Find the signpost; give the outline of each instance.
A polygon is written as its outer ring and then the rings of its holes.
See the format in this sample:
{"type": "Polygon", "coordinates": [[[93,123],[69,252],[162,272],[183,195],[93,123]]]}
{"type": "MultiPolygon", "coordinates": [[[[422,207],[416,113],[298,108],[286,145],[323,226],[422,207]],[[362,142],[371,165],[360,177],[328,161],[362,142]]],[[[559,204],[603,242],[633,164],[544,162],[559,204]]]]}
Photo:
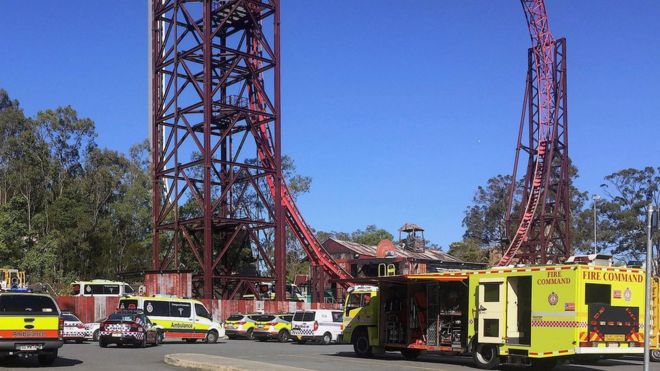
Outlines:
{"type": "Polygon", "coordinates": [[[650,371],[650,311],[651,305],[650,301],[651,295],[652,270],[653,266],[652,259],[653,255],[652,244],[653,243],[652,239],[653,231],[658,229],[658,212],[654,210],[653,205],[651,202],[648,207],[647,218],[647,243],[646,266],[646,275],[645,279],[646,286],[644,320],[644,371],[650,371]]]}

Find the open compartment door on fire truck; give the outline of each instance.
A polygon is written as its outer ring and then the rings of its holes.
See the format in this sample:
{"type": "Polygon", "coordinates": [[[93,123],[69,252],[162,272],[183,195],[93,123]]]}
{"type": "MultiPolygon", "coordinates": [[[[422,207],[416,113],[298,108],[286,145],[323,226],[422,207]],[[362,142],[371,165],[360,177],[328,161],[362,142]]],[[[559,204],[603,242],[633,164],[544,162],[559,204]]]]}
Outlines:
{"type": "Polygon", "coordinates": [[[501,344],[503,341],[503,331],[506,326],[505,321],[504,278],[483,278],[479,280],[477,308],[478,338],[479,343],[501,344]]]}

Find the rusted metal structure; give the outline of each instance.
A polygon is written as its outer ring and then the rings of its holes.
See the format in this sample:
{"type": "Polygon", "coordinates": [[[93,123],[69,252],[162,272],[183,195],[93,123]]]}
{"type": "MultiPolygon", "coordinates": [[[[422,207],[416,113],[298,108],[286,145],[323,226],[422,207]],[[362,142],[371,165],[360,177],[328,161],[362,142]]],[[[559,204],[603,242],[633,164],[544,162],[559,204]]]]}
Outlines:
{"type": "Polygon", "coordinates": [[[275,281],[276,297],[283,298],[285,294],[286,264],[285,225],[289,225],[309,257],[315,276],[319,282],[350,277],[324,250],[302,218],[282,177],[281,153],[279,0],[153,0],[150,8],[151,34],[151,133],[153,196],[153,235],[152,270],[161,271],[193,269],[193,283],[198,295],[207,298],[237,299],[244,291],[256,294],[254,282],[275,281]]]}
{"type": "Polygon", "coordinates": [[[507,202],[506,225],[510,243],[498,265],[507,265],[515,262],[535,264],[555,263],[564,261],[572,254],[570,208],[567,104],[566,39],[555,40],[550,30],[547,14],[543,0],[521,0],[528,24],[532,45],[528,52],[528,69],[525,94],[513,170],[512,182],[507,202]],[[527,154],[526,172],[522,185],[520,203],[515,205],[515,195],[519,192],[517,180],[520,156],[527,154]]]}

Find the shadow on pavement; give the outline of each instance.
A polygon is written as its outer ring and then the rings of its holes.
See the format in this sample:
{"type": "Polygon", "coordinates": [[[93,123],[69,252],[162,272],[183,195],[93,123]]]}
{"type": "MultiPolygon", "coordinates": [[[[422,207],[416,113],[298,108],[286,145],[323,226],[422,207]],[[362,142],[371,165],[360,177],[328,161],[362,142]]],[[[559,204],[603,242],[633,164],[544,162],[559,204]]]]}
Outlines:
{"type": "Polygon", "coordinates": [[[60,357],[59,356],[53,365],[47,366],[41,366],[39,365],[37,357],[33,357],[26,358],[16,357],[12,357],[0,359],[0,368],[8,367],[15,368],[41,368],[48,369],[64,367],[70,367],[82,364],[83,362],[79,360],[60,357]]]}
{"type": "MultiPolygon", "coordinates": [[[[414,361],[407,360],[401,356],[399,352],[387,352],[383,354],[374,355],[373,359],[384,360],[395,362],[399,361],[410,362],[415,362],[431,364],[445,364],[473,368],[477,369],[470,356],[446,356],[435,354],[425,354],[421,355],[414,361]]],[[[603,359],[593,363],[563,363],[557,366],[556,370],[575,371],[598,371],[603,369],[610,369],[615,370],[619,367],[640,365],[640,362],[632,359],[603,359]]],[[[339,352],[332,354],[325,354],[329,356],[360,359],[366,359],[358,357],[352,352],[339,352]]],[[[500,370],[512,371],[521,370],[533,370],[533,368],[525,366],[502,366],[500,370]]]]}

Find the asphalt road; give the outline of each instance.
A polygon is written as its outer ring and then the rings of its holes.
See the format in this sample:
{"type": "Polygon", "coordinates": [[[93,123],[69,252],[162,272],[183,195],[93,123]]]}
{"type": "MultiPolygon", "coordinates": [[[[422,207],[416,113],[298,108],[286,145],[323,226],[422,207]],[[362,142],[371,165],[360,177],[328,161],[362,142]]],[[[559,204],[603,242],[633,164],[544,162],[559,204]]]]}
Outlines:
{"type": "MultiPolygon", "coordinates": [[[[66,344],[60,351],[60,358],[48,369],[99,370],[173,370],[178,369],[163,363],[164,355],[174,353],[197,353],[252,360],[314,370],[343,371],[379,369],[379,371],[398,370],[414,371],[425,370],[445,371],[464,370],[477,370],[472,367],[470,358],[426,355],[415,361],[406,361],[397,353],[388,353],[383,356],[372,359],[355,358],[351,345],[331,345],[327,346],[312,344],[301,345],[292,343],[283,344],[274,342],[263,343],[244,340],[228,340],[213,344],[192,344],[167,342],[157,347],[142,349],[109,347],[103,350],[96,343],[74,344],[66,344]]],[[[589,371],[593,370],[632,371],[641,370],[642,360],[624,359],[602,361],[594,365],[563,365],[556,369],[562,371],[589,371]]],[[[39,367],[35,359],[16,359],[8,361],[0,361],[0,369],[21,369],[39,367]]],[[[660,370],[660,363],[652,365],[654,370],[660,370]]],[[[509,368],[509,370],[532,370],[521,368],[509,368]]]]}

